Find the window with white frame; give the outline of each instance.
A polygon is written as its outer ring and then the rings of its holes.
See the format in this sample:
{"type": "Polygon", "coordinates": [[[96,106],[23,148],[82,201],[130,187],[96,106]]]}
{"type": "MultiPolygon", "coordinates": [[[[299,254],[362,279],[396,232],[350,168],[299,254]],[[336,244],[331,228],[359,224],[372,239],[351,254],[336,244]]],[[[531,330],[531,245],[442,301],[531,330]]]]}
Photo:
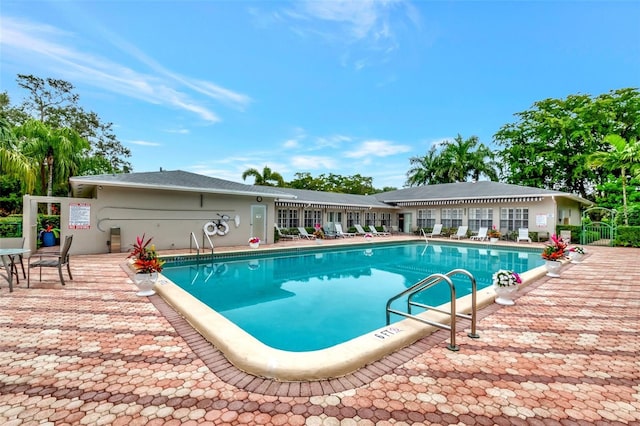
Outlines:
{"type": "Polygon", "coordinates": [[[386,213],[382,212],[384,213],[379,213],[378,218],[379,216],[379,225],[390,225],[391,223],[391,213],[386,213]]]}
{"type": "Polygon", "coordinates": [[[528,208],[501,208],[500,224],[500,228],[501,232],[506,232],[514,231],[520,228],[528,228],[529,220],[529,215],[528,208]]]}
{"type": "Polygon", "coordinates": [[[365,212],[365,225],[375,225],[376,221],[376,212],[365,212]]]}
{"type": "Polygon", "coordinates": [[[322,227],[322,210],[304,210],[303,226],[309,228],[314,228],[318,224],[322,227]]]}
{"type": "Polygon", "coordinates": [[[421,209],[417,211],[417,224],[418,228],[433,228],[436,222],[436,209],[421,209]]]}
{"type": "Polygon", "coordinates": [[[463,208],[442,208],[441,211],[441,222],[445,228],[456,228],[462,225],[463,217],[463,208]]]}
{"type": "Polygon", "coordinates": [[[347,219],[346,224],[347,228],[353,227],[356,224],[360,224],[360,212],[356,211],[350,211],[346,213],[346,217],[347,219]]]}
{"type": "Polygon", "coordinates": [[[278,226],[281,228],[286,228],[295,227],[299,226],[298,214],[298,210],[294,209],[278,209],[278,226]]]}
{"type": "Polygon", "coordinates": [[[468,224],[470,230],[474,231],[478,231],[480,227],[485,227],[489,229],[493,227],[493,208],[469,208],[468,211],[469,215],[468,224]]]}

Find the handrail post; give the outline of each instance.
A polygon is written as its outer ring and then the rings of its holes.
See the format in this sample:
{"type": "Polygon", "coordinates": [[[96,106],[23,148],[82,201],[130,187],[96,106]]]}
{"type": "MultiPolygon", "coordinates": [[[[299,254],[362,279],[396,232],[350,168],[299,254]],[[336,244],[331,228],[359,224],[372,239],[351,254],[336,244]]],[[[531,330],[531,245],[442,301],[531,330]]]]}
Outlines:
{"type": "Polygon", "coordinates": [[[190,234],[190,253],[192,249],[192,243],[194,243],[196,247],[196,252],[197,256],[199,256],[199,252],[200,250],[198,242],[196,237],[194,233],[192,231],[190,234]]]}

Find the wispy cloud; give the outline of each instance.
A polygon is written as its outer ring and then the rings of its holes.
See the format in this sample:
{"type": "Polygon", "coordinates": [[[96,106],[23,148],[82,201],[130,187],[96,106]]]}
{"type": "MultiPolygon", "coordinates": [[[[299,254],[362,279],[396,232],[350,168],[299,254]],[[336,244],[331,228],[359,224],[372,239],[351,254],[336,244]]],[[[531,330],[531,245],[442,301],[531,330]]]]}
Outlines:
{"type": "Polygon", "coordinates": [[[274,20],[290,23],[292,32],[304,37],[319,37],[332,43],[346,44],[349,48],[356,46],[363,48],[355,53],[351,51],[340,55],[342,65],[351,66],[356,70],[360,70],[376,62],[372,59],[374,55],[387,55],[399,48],[399,44],[396,26],[403,25],[403,21],[409,21],[413,27],[419,27],[420,17],[416,9],[409,3],[404,0],[334,0],[330,1],[296,1],[292,7],[270,17],[274,20]]]}
{"type": "Polygon", "coordinates": [[[127,142],[129,143],[129,144],[141,146],[148,146],[152,147],[161,146],[163,145],[160,143],[148,141],[138,140],[131,140],[127,142]]]}
{"type": "Polygon", "coordinates": [[[65,79],[89,84],[104,90],[144,101],[190,112],[198,116],[205,121],[214,123],[220,121],[219,116],[193,95],[198,94],[235,108],[242,109],[251,103],[251,98],[246,95],[221,87],[213,83],[182,76],[165,68],[131,44],[117,36],[102,29],[101,33],[104,41],[132,57],[148,71],[142,71],[115,62],[105,57],[77,48],[76,45],[87,46],[87,40],[79,41],[74,34],[51,25],[3,16],[0,37],[0,46],[5,58],[11,57],[30,64],[35,68],[44,68],[64,75],[65,79]]]}
{"type": "Polygon", "coordinates": [[[396,144],[390,141],[378,140],[363,141],[359,147],[355,148],[344,154],[345,157],[354,158],[365,158],[370,156],[381,157],[385,157],[408,152],[413,148],[408,145],[396,144]]]}
{"type": "Polygon", "coordinates": [[[297,155],[291,157],[291,164],[294,169],[301,170],[311,170],[328,169],[335,168],[337,164],[334,157],[318,156],[311,156],[297,155]]]}

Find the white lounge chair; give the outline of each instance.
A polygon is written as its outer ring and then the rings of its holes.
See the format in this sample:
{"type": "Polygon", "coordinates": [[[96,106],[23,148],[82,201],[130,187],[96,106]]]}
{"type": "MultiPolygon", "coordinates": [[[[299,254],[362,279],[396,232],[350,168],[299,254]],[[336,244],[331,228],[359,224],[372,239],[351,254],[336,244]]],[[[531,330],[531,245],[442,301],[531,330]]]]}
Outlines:
{"type": "Polygon", "coordinates": [[[299,238],[299,235],[298,235],[283,233],[282,232],[278,225],[274,223],[274,226],[278,235],[281,239],[295,239],[299,238]]]}
{"type": "Polygon", "coordinates": [[[471,240],[485,241],[488,237],[487,236],[488,228],[486,227],[480,227],[478,232],[477,234],[470,237],[470,241],[471,240]]]}
{"type": "Polygon", "coordinates": [[[348,233],[343,231],[341,224],[337,223],[335,223],[334,226],[337,237],[343,237],[341,238],[349,237],[353,237],[357,234],[353,233],[348,233]]]}
{"type": "Polygon", "coordinates": [[[376,229],[374,225],[369,225],[370,232],[375,236],[387,236],[392,235],[388,232],[381,232],[376,229]]]}
{"type": "Polygon", "coordinates": [[[303,227],[297,227],[298,230],[301,238],[303,238],[303,237],[310,240],[315,240],[316,238],[316,236],[308,233],[306,229],[303,227]]]}
{"type": "Polygon", "coordinates": [[[516,241],[519,242],[522,240],[531,243],[532,241],[530,237],[529,236],[529,232],[528,228],[519,228],[518,231],[518,236],[516,241]]]}
{"type": "Polygon", "coordinates": [[[432,232],[424,234],[428,237],[432,237],[439,236],[441,235],[443,225],[441,224],[435,224],[432,230],[432,232]]]}
{"type": "Polygon", "coordinates": [[[453,239],[453,238],[457,239],[466,238],[466,235],[468,230],[468,226],[460,226],[457,231],[456,234],[451,235],[450,238],[453,239]]]}
{"type": "Polygon", "coordinates": [[[368,233],[368,232],[364,230],[360,224],[354,224],[353,226],[355,227],[356,231],[356,235],[364,235],[368,233]]]}

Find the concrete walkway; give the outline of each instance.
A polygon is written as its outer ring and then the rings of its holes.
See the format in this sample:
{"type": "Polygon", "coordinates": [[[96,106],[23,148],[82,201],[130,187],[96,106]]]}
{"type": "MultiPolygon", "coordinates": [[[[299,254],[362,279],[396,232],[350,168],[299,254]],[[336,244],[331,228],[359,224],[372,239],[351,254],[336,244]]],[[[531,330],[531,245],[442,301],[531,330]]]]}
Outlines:
{"type": "Polygon", "coordinates": [[[583,263],[566,266],[560,279],[543,278],[520,292],[515,307],[491,306],[482,310],[478,327],[481,339],[468,339],[465,322],[458,332],[459,353],[446,350],[447,331],[436,333],[346,378],[310,383],[281,383],[249,376],[234,368],[158,297],[135,297],[136,289],[123,265],[126,255],[72,256],[73,280],[61,287],[55,269],[46,270],[41,283],[33,279],[29,290],[22,279],[12,294],[3,280],[0,284],[0,425],[85,424],[141,425],[252,424],[295,425],[478,424],[482,425],[541,424],[640,424],[640,251],[636,249],[593,247],[583,263]]]}

